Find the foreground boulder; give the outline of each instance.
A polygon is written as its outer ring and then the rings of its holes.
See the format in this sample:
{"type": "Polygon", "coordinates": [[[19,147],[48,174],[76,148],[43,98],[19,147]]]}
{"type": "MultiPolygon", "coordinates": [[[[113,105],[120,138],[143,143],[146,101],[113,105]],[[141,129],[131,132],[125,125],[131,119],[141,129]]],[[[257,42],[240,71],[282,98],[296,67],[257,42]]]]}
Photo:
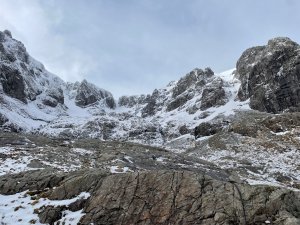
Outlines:
{"type": "MultiPolygon", "coordinates": [[[[81,201],[76,209],[82,208],[86,214],[82,217],[79,224],[199,224],[218,224],[223,225],[242,224],[246,225],[263,224],[292,225],[300,223],[300,193],[277,187],[263,186],[251,186],[240,182],[232,181],[235,179],[221,180],[215,179],[206,175],[187,171],[157,171],[134,173],[116,174],[112,175],[98,170],[84,170],[68,174],[52,175],[48,177],[38,178],[41,184],[43,178],[49,183],[56,184],[57,188],[52,188],[52,185],[47,185],[48,189],[42,184],[41,191],[36,193],[44,197],[46,196],[50,199],[61,199],[72,198],[82,192],[90,192],[91,196],[85,201],[81,201]]],[[[37,190],[37,186],[33,184],[39,171],[31,171],[17,175],[8,175],[0,177],[0,193],[6,194],[29,189],[37,190]],[[28,185],[19,186],[24,180],[26,176],[28,185]]],[[[49,221],[53,222],[61,216],[60,210],[74,207],[66,205],[58,208],[48,207],[38,214],[43,221],[49,221]],[[46,214],[49,210],[54,213],[46,214]]],[[[50,175],[54,171],[49,171],[50,175]]]]}
{"type": "Polygon", "coordinates": [[[238,98],[243,101],[250,98],[250,107],[257,110],[274,113],[279,113],[286,110],[293,111],[300,111],[300,46],[288,38],[275,38],[270,40],[266,46],[253,47],[245,51],[237,62],[237,74],[241,81],[241,86],[238,93],[238,98]]]}

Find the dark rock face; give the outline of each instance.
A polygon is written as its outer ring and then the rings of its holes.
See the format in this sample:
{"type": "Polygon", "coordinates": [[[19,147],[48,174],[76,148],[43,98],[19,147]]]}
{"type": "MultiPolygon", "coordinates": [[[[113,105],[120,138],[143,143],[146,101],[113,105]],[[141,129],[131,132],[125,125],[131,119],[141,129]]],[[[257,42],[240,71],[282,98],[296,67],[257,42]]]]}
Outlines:
{"type": "Polygon", "coordinates": [[[300,111],[300,49],[299,45],[288,38],[276,38],[270,40],[266,46],[257,47],[251,48],[245,51],[237,62],[237,73],[242,83],[238,93],[239,99],[243,101],[250,98],[250,107],[257,110],[274,113],[278,113],[285,110],[296,111],[300,111]]]}
{"type": "Polygon", "coordinates": [[[298,217],[300,208],[299,196],[295,193],[288,194],[281,190],[271,187],[251,187],[247,185],[214,180],[209,177],[188,172],[169,172],[157,171],[159,172],[132,174],[127,174],[116,176],[110,176],[103,180],[101,186],[90,199],[85,207],[86,215],[81,222],[87,224],[92,221],[97,224],[210,224],[257,224],[264,223],[268,220],[274,222],[278,220],[279,224],[284,224],[279,222],[280,212],[285,211],[291,217],[298,217]],[[293,203],[289,202],[291,197],[296,199],[293,203]],[[104,207],[99,208],[100,203],[104,207]]]}
{"type": "Polygon", "coordinates": [[[108,92],[102,89],[97,88],[97,87],[90,83],[89,83],[85,80],[83,80],[80,84],[77,90],[77,93],[75,98],[76,104],[77,105],[81,107],[84,107],[95,103],[103,99],[105,99],[107,105],[111,108],[115,108],[115,102],[111,94],[111,93],[108,92]]]}
{"type": "Polygon", "coordinates": [[[196,68],[188,74],[180,79],[172,90],[172,100],[167,106],[167,111],[171,111],[183,105],[188,101],[194,97],[196,93],[201,92],[202,89],[206,84],[209,79],[213,77],[214,73],[209,67],[204,70],[196,68]]]}
{"type": "Polygon", "coordinates": [[[64,97],[63,90],[60,88],[59,88],[55,90],[50,90],[46,91],[47,98],[43,99],[43,104],[51,107],[55,107],[59,104],[57,103],[64,104],[64,97]]]}
{"type": "Polygon", "coordinates": [[[10,37],[11,39],[12,37],[12,35],[10,31],[8,30],[4,30],[4,32],[3,33],[10,37]]]}
{"type": "MultiPolygon", "coordinates": [[[[146,95],[142,95],[138,96],[121,96],[118,101],[118,105],[121,106],[125,106],[130,108],[135,106],[139,104],[144,104],[146,99],[146,95]]],[[[150,97],[149,95],[148,98],[150,97]]]]}
{"type": "Polygon", "coordinates": [[[187,93],[184,95],[179,96],[172,101],[167,105],[167,111],[171,111],[180,107],[181,106],[183,106],[186,102],[194,97],[194,94],[192,93],[187,93]]]}
{"type": "Polygon", "coordinates": [[[3,89],[4,93],[5,93],[10,96],[26,103],[27,101],[26,102],[25,86],[23,78],[20,73],[17,69],[14,69],[5,65],[1,65],[0,70],[0,79],[3,89]]]}
{"type": "MultiPolygon", "coordinates": [[[[299,224],[300,210],[300,197],[299,193],[277,187],[259,186],[251,186],[232,179],[226,180],[218,180],[200,173],[184,171],[157,171],[109,175],[97,170],[85,170],[62,175],[65,179],[59,183],[52,181],[56,176],[42,177],[49,182],[57,184],[56,188],[49,190],[29,188],[34,190],[37,195],[46,196],[50,199],[67,199],[78,195],[83,191],[90,192],[91,196],[86,200],[58,207],[48,206],[39,210],[40,223],[53,223],[61,218],[61,210],[66,209],[82,209],[86,214],[80,219],[80,224],[199,224],[233,224],[250,225],[270,223],[270,224],[285,225],[299,224]]],[[[20,175],[11,175],[18,179],[11,179],[6,175],[6,179],[11,185],[12,190],[17,190],[18,182],[23,181],[20,175]]],[[[30,171],[24,174],[30,183],[37,171],[30,171]]],[[[5,182],[2,177],[0,187],[5,182]]]]}
{"type": "Polygon", "coordinates": [[[0,177],[0,194],[12,194],[20,192],[27,190],[43,190],[47,188],[51,188],[56,186],[64,179],[65,175],[61,174],[57,174],[54,170],[50,170],[46,169],[45,170],[41,170],[35,171],[31,173],[25,173],[27,172],[11,175],[5,175],[0,177]]]}
{"type": "Polygon", "coordinates": [[[4,125],[8,120],[5,116],[0,113],[0,126],[4,125]]]}
{"type": "Polygon", "coordinates": [[[196,138],[213,135],[219,132],[223,129],[223,124],[217,123],[216,124],[212,123],[211,123],[206,122],[202,123],[194,129],[194,134],[196,138]]]}
{"type": "Polygon", "coordinates": [[[210,68],[206,68],[204,71],[200,69],[197,68],[179,80],[176,86],[173,90],[173,95],[172,93],[173,98],[174,98],[181,94],[185,91],[191,86],[195,84],[196,82],[200,81],[200,83],[197,84],[201,87],[201,80],[203,80],[213,76],[214,74],[214,73],[210,68]]]}
{"type": "Polygon", "coordinates": [[[105,101],[108,107],[113,109],[117,106],[116,105],[114,98],[111,96],[109,96],[105,98],[105,101]]]}
{"type": "Polygon", "coordinates": [[[40,222],[46,224],[55,224],[53,223],[62,218],[62,212],[63,208],[61,207],[46,206],[42,211],[38,214],[40,222]]]}
{"type": "Polygon", "coordinates": [[[205,110],[211,107],[215,107],[223,105],[227,102],[226,94],[224,89],[223,86],[223,81],[220,79],[215,79],[217,80],[213,81],[211,85],[206,86],[204,90],[203,91],[201,99],[201,104],[200,108],[201,110],[205,110]]]}
{"type": "Polygon", "coordinates": [[[147,96],[147,99],[146,97],[145,102],[147,102],[147,105],[142,109],[141,114],[142,112],[142,117],[153,116],[157,111],[157,109],[159,105],[157,101],[160,96],[159,90],[155,89],[152,94],[151,96],[147,96]]]}

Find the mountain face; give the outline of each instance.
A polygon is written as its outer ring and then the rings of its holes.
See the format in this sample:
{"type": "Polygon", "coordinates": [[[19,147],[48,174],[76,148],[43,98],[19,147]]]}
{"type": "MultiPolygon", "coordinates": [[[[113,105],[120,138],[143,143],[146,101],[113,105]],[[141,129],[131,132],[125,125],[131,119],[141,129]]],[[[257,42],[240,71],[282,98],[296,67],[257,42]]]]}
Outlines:
{"type": "Polygon", "coordinates": [[[241,81],[241,86],[238,95],[239,99],[243,101],[250,98],[250,108],[258,110],[273,113],[279,113],[285,111],[299,111],[300,103],[300,46],[288,38],[275,38],[270,40],[266,46],[262,46],[251,48],[245,51],[237,62],[237,76],[239,76],[241,81]]]}
{"type": "Polygon", "coordinates": [[[300,71],[299,45],[287,38],[276,38],[269,41],[266,46],[253,47],[245,51],[237,62],[236,68],[222,73],[215,73],[209,68],[202,69],[196,68],[178,80],[170,82],[166,87],[155,89],[152,94],[121,97],[116,101],[111,93],[86,81],[67,83],[45,69],[43,65],[31,57],[22,43],[14,39],[9,31],[0,32],[0,176],[0,201],[0,211],[9,208],[10,212],[2,217],[4,223],[13,224],[29,224],[61,222],[79,224],[251,224],[274,224],[291,225],[300,224],[300,205],[299,201],[300,177],[300,89],[299,85],[300,71]],[[24,204],[34,205],[30,211],[24,204]],[[19,220],[25,213],[28,217],[19,220]],[[2,202],[11,202],[5,206],[2,202]],[[8,216],[13,211],[13,217],[8,216]]]}
{"type": "Polygon", "coordinates": [[[80,83],[66,83],[58,77],[47,71],[42,64],[38,62],[27,53],[26,49],[22,43],[12,38],[9,31],[0,32],[0,80],[1,108],[0,112],[1,118],[1,125],[6,129],[11,129],[15,131],[25,130],[29,131],[52,120],[56,119],[60,114],[69,115],[69,112],[75,107],[84,108],[93,105],[98,105],[102,107],[115,108],[115,102],[111,93],[103,89],[99,88],[84,80],[80,83]],[[16,114],[10,114],[11,111],[16,114]]]}

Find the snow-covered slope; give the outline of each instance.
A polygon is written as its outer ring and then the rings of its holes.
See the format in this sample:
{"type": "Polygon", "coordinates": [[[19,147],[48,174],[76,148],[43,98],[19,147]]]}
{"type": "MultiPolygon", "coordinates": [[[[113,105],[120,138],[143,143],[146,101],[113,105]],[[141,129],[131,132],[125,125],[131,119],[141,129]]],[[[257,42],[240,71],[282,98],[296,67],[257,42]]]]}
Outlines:
{"type": "Polygon", "coordinates": [[[0,33],[1,65],[0,99],[1,103],[0,114],[0,124],[3,130],[23,131],[55,136],[72,137],[89,137],[107,140],[122,140],[138,142],[145,144],[174,147],[174,142],[178,148],[187,147],[178,145],[182,138],[192,140],[189,145],[193,144],[193,129],[201,123],[209,121],[221,115],[227,116],[241,109],[248,109],[248,102],[240,102],[235,99],[240,83],[234,76],[234,69],[220,74],[215,74],[209,67],[204,70],[196,68],[177,81],[172,82],[164,88],[154,90],[152,95],[130,96],[124,96],[120,98],[118,104],[116,104],[111,93],[94,85],[89,83],[85,80],[80,83],[66,83],[58,77],[47,71],[42,64],[38,62],[29,55],[22,43],[12,38],[10,32],[6,31],[0,33]]]}
{"type": "MultiPolygon", "coordinates": [[[[193,131],[195,127],[204,122],[210,121],[216,117],[232,115],[237,110],[249,109],[248,102],[240,102],[236,100],[236,96],[239,86],[239,81],[234,78],[233,69],[224,73],[216,75],[212,74],[210,78],[204,77],[196,77],[197,82],[184,87],[182,93],[175,95],[173,94],[180,88],[179,81],[170,83],[166,88],[155,90],[152,95],[146,96],[137,96],[121,97],[116,108],[90,106],[85,108],[79,108],[69,99],[64,102],[68,108],[67,113],[60,115],[50,122],[41,126],[36,132],[55,136],[72,137],[87,137],[98,138],[106,140],[119,140],[130,141],[159,146],[171,146],[174,150],[173,141],[177,143],[177,148],[182,148],[183,146],[178,145],[178,139],[192,139],[191,145],[195,139],[193,135],[193,131]],[[205,83],[201,87],[195,88],[196,83],[205,83]],[[216,94],[221,91],[221,96],[216,94]],[[202,108],[203,104],[207,106],[202,108]]],[[[204,72],[198,69],[186,75],[183,79],[197,72],[204,72]]]]}
{"type": "MultiPolygon", "coordinates": [[[[71,83],[67,83],[46,70],[42,64],[30,57],[22,43],[12,38],[9,31],[0,32],[0,130],[24,132],[69,139],[80,138],[96,138],[102,140],[112,140],[132,142],[155,146],[161,146],[172,151],[203,159],[208,159],[224,169],[233,169],[238,172],[240,176],[251,181],[262,183],[266,181],[296,188],[300,188],[299,175],[299,160],[285,160],[294,155],[298,159],[300,146],[300,112],[284,113],[276,115],[265,112],[260,112],[250,109],[251,104],[259,104],[258,99],[263,99],[263,104],[270,106],[278,104],[273,99],[264,98],[265,92],[246,93],[249,98],[241,98],[241,92],[252,90],[260,85],[248,81],[249,76],[258,76],[255,65],[246,65],[248,61],[239,60],[238,70],[233,69],[216,75],[209,67],[203,70],[196,68],[177,81],[170,82],[166,87],[154,90],[151,95],[129,96],[122,96],[116,104],[111,93],[86,81],[71,83]],[[278,164],[282,165],[283,169],[278,169],[278,164]]],[[[284,82],[283,87],[279,92],[281,97],[289,97],[287,90],[292,91],[294,95],[298,89],[295,85],[287,89],[284,82]]],[[[268,66],[258,60],[259,69],[269,76],[271,72],[268,66]]],[[[273,65],[281,64],[275,56],[277,51],[271,50],[273,65]]],[[[241,58],[254,57],[248,49],[241,58]]],[[[291,106],[295,108],[300,102],[293,97],[291,106]]],[[[274,42],[276,49],[283,45],[281,40],[274,42]]],[[[294,80],[298,73],[289,74],[289,79],[294,80]]],[[[293,58],[291,69],[298,70],[293,58]]],[[[278,87],[277,81],[274,77],[273,81],[277,83],[272,86],[278,87]]],[[[292,109],[289,105],[287,109],[292,109]]]]}
{"type": "Polygon", "coordinates": [[[57,76],[47,71],[42,64],[34,59],[27,53],[26,49],[22,43],[12,38],[9,31],[0,32],[0,101],[1,105],[0,110],[0,124],[3,129],[9,129],[15,131],[25,131],[29,132],[37,129],[62,116],[67,116],[72,117],[75,115],[90,115],[85,108],[90,106],[98,108],[115,108],[115,103],[111,93],[103,89],[97,87],[89,83],[85,80],[81,82],[71,83],[66,83],[57,76]]]}

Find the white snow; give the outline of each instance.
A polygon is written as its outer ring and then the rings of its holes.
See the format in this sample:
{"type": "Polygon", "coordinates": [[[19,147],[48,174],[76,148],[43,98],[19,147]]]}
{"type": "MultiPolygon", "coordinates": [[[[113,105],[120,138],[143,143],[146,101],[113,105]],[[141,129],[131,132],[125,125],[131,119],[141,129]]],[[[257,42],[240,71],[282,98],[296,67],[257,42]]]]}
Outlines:
{"type": "Polygon", "coordinates": [[[300,157],[299,150],[295,149],[291,149],[287,151],[283,151],[260,149],[252,149],[248,151],[243,151],[237,152],[233,150],[227,150],[213,151],[203,156],[199,156],[199,158],[212,162],[224,169],[233,168],[244,167],[241,162],[246,161],[251,162],[252,167],[262,168],[262,170],[255,173],[249,170],[247,172],[253,175],[253,177],[246,180],[251,184],[265,184],[280,185],[278,181],[275,180],[274,176],[279,173],[283,175],[291,176],[296,180],[300,181],[300,175],[298,169],[297,169],[300,165],[300,157]]]}
{"type": "Polygon", "coordinates": [[[5,155],[5,157],[1,157],[0,160],[0,175],[3,175],[13,173],[17,173],[22,172],[26,170],[33,170],[33,168],[29,168],[28,165],[33,158],[32,156],[24,155],[23,156],[22,151],[20,152],[15,151],[15,148],[11,147],[0,147],[0,153],[5,155]]]}
{"type": "MultiPolygon", "coordinates": [[[[34,210],[42,207],[43,206],[47,206],[51,205],[54,206],[59,206],[68,205],[72,203],[81,198],[86,199],[90,197],[90,194],[86,192],[83,192],[76,197],[71,199],[65,200],[51,200],[43,198],[36,200],[32,200],[30,195],[26,194],[28,192],[26,191],[12,195],[0,195],[0,214],[1,224],[12,225],[17,225],[32,224],[41,225],[37,214],[34,214],[34,210]]],[[[80,219],[84,214],[82,210],[75,212],[66,211],[63,212],[63,216],[61,222],[65,221],[67,225],[68,224],[74,225],[78,223],[80,219]]]]}
{"type": "Polygon", "coordinates": [[[93,152],[90,150],[88,150],[80,148],[73,148],[72,151],[81,155],[91,155],[93,152]]]}
{"type": "Polygon", "coordinates": [[[127,173],[125,172],[132,171],[128,169],[130,168],[126,167],[116,166],[111,166],[110,168],[110,172],[113,173],[127,173]]]}
{"type": "Polygon", "coordinates": [[[155,159],[157,160],[155,161],[161,162],[165,162],[163,161],[167,159],[163,157],[159,157],[155,159]]]}

